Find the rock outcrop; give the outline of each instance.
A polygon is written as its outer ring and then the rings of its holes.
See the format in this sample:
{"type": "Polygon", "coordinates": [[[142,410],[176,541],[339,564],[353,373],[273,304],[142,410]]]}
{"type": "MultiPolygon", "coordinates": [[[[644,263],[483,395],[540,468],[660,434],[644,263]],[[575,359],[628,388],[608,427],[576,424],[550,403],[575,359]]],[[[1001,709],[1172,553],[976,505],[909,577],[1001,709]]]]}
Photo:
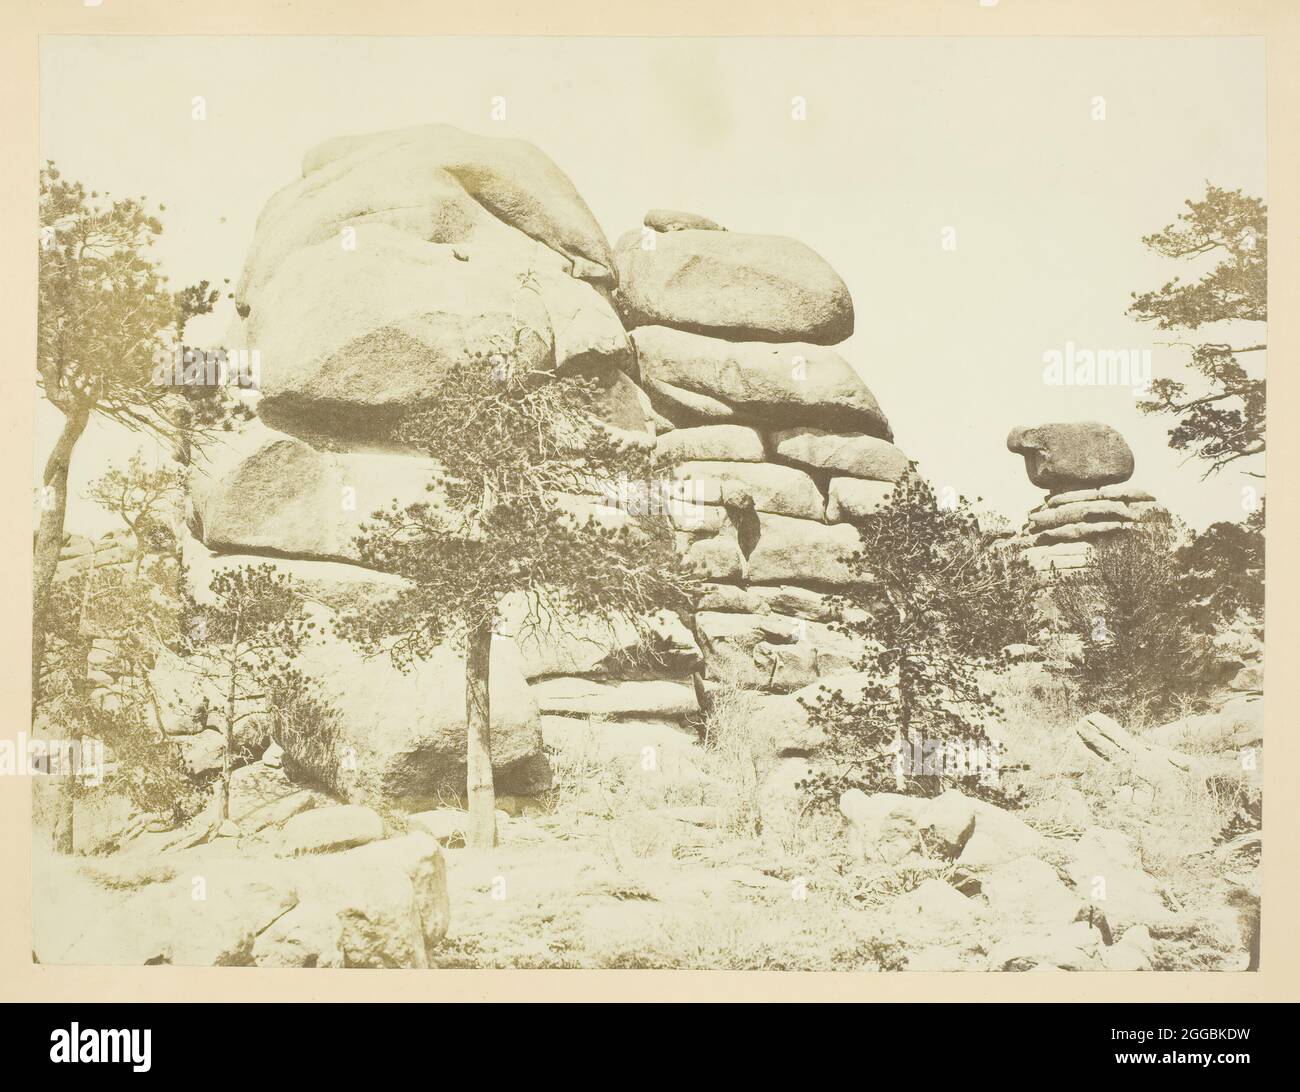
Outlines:
{"type": "MultiPolygon", "coordinates": [[[[569,179],[533,145],[435,125],[332,140],[306,153],[302,178],[274,195],[262,213],[235,297],[240,318],[229,340],[232,348],[256,349],[261,357],[259,418],[228,438],[193,475],[189,521],[196,539],[183,544],[198,595],[220,567],[268,559],[287,572],[317,601],[318,622],[328,629],[332,612],[380,601],[402,582],[362,567],[354,536],[375,510],[422,500],[435,504],[432,463],[393,444],[392,428],[404,415],[436,402],[447,363],[509,344],[525,364],[595,377],[604,392],[600,408],[608,423],[645,447],[653,442],[647,399],[635,384],[633,347],[611,302],[618,269],[605,236],[569,179]]],[[[365,659],[335,637],[306,651],[302,669],[318,682],[336,715],[320,740],[283,739],[285,764],[321,780],[355,803],[428,808],[440,793],[454,793],[464,776],[463,669],[450,651],[403,675],[382,659],[365,659]]],[[[529,685],[576,663],[571,649],[531,649],[526,660],[503,633],[493,664],[493,753],[499,792],[534,793],[551,783],[538,722],[538,703],[529,685]]],[[[688,647],[671,667],[689,682],[699,655],[688,647]]],[[[606,656],[589,657],[571,670],[610,674],[606,656]]]]}
{"type": "MultiPolygon", "coordinates": [[[[273,197],[263,212],[236,296],[240,318],[230,344],[261,352],[260,417],[229,437],[193,477],[186,558],[197,592],[220,567],[269,558],[308,590],[323,628],[333,612],[380,602],[402,582],[363,568],[354,537],[375,509],[422,500],[438,505],[431,462],[394,445],[389,433],[401,416],[437,400],[446,362],[517,340],[526,363],[597,377],[606,392],[600,411],[626,438],[650,446],[671,487],[666,506],[685,559],[708,583],[694,618],[657,618],[647,640],[625,627],[578,624],[561,638],[529,634],[522,605],[506,605],[493,670],[493,753],[499,792],[526,795],[549,785],[538,717],[684,725],[697,715],[710,682],[725,678],[778,695],[852,668],[858,649],[833,629],[829,595],[853,579],[849,561],[861,543],[851,522],[879,508],[909,467],[879,403],[837,345],[853,332],[853,303],[842,280],[820,255],[793,239],[733,232],[692,213],[656,209],[612,250],[573,185],[531,145],[428,126],[328,142],[305,155],[302,178],[273,197]]],[[[303,663],[338,714],[327,747],[282,739],[285,766],[319,778],[353,803],[426,809],[463,779],[463,689],[451,654],[405,675],[333,641],[309,648],[303,663]]],[[[613,496],[578,502],[614,520],[623,499],[613,496]]]]}
{"type": "Polygon", "coordinates": [[[1151,493],[1126,484],[1134,469],[1133,453],[1121,435],[1112,427],[1094,422],[1049,424],[1031,428],[1013,428],[1007,439],[1008,450],[1024,456],[1026,472],[1032,483],[1049,491],[1042,504],[1030,511],[1026,524],[1011,542],[1022,549],[1025,560],[1044,575],[1088,567],[1092,558],[1092,544],[1147,519],[1159,507],[1151,493]]]}
{"type": "Polygon", "coordinates": [[[708,582],[693,623],[704,661],[704,682],[727,678],[767,692],[786,693],[854,665],[858,652],[851,640],[830,630],[828,596],[854,578],[849,561],[861,544],[851,521],[878,509],[911,465],[895,444],[888,419],[861,376],[835,346],[853,332],[853,306],[843,282],[822,258],[795,240],[723,231],[690,214],[650,212],[642,229],[625,234],[614,247],[620,280],[615,299],[636,351],[638,375],[655,415],[657,461],[682,487],[670,510],[687,562],[708,582]]]}
{"type": "Polygon", "coordinates": [[[387,838],[383,819],[369,807],[331,805],[279,778],[259,793],[247,793],[255,766],[237,772],[231,819],[214,832],[202,818],[193,832],[142,835],[122,853],[110,858],[39,857],[33,879],[36,898],[48,907],[79,905],[82,914],[45,913],[38,917],[33,936],[34,955],[42,963],[158,964],[209,966],[426,968],[447,931],[450,918],[444,857],[436,838],[418,830],[387,838]]]}

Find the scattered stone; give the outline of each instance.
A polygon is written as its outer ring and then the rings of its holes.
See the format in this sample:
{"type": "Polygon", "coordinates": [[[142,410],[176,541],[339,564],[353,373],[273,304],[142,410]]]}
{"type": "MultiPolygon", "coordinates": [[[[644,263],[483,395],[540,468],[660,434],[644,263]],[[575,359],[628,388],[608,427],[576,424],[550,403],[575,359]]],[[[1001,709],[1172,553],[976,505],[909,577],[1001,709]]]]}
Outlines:
{"type": "Polygon", "coordinates": [[[927,848],[950,858],[958,857],[975,831],[976,825],[976,812],[974,804],[957,789],[949,789],[929,802],[918,816],[918,823],[927,848]]]}
{"type": "Polygon", "coordinates": [[[274,922],[256,938],[252,951],[252,963],[260,967],[345,967],[343,948],[343,926],[336,909],[319,903],[307,903],[298,905],[274,922]]]}
{"type": "Polygon", "coordinates": [[[1061,882],[1055,868],[1040,859],[1024,856],[995,867],[981,882],[981,893],[996,914],[1032,924],[1047,925],[1066,925],[1076,921],[1084,910],[1084,903],[1061,882]]]}
{"type": "Polygon", "coordinates": [[[1093,827],[1086,831],[1074,848],[1074,860],[1066,867],[1078,895],[1098,907],[1112,928],[1123,929],[1135,925],[1158,925],[1170,920],[1171,915],[1160,894],[1155,880],[1143,869],[1130,839],[1120,831],[1093,827]]]}
{"type": "Polygon", "coordinates": [[[839,802],[840,811],[849,822],[851,849],[865,859],[893,865],[913,854],[919,854],[923,848],[918,819],[927,802],[923,799],[888,793],[867,794],[857,789],[851,789],[841,795],[839,802]]]}
{"type": "Polygon", "coordinates": [[[1044,930],[1027,931],[1003,939],[990,951],[988,963],[990,969],[999,971],[1018,970],[1060,970],[1079,971],[1097,969],[1096,959],[1103,948],[1101,933],[1084,920],[1044,930]]]}

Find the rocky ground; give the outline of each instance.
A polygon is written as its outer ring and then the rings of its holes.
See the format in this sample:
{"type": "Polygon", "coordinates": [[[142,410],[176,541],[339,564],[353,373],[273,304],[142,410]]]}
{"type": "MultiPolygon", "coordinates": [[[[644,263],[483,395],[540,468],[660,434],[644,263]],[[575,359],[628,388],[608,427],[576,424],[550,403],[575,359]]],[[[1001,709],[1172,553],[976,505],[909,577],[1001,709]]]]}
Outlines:
{"type": "MultiPolygon", "coordinates": [[[[463,848],[464,813],[452,807],[386,815],[292,783],[274,756],[237,771],[230,823],[203,816],[180,830],[135,833],[109,855],[67,859],[37,853],[36,904],[65,911],[38,915],[34,955],[43,962],[389,967],[623,967],[839,970],[1245,969],[1258,909],[1257,837],[1215,844],[1229,806],[1220,783],[1236,775],[1242,749],[1259,747],[1260,698],[1247,691],[1228,696],[1220,711],[1134,735],[1100,714],[1029,733],[1008,719],[1009,758],[1034,763],[1033,790],[1024,811],[1007,811],[952,790],[933,799],[851,791],[840,800],[839,815],[806,815],[794,786],[808,762],[796,756],[765,763],[771,742],[740,690],[738,702],[712,724],[708,740],[610,721],[547,717],[542,727],[557,776],[554,789],[536,798],[502,797],[498,849],[482,852],[463,848]]],[[[1039,685],[1030,664],[1000,680],[1012,700],[1039,685]]]]}

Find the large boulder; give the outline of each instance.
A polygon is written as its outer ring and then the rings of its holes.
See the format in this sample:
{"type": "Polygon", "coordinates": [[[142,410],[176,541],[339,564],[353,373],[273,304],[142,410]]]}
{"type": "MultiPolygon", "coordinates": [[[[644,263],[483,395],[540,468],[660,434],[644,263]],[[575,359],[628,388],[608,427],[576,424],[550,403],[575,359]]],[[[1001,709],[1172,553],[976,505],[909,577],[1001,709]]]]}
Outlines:
{"type": "Polygon", "coordinates": [[[658,232],[689,230],[726,230],[715,222],[698,214],[678,210],[660,209],[654,209],[647,211],[642,223],[658,232]]]}
{"type": "Polygon", "coordinates": [[[701,611],[696,614],[695,621],[709,677],[716,679],[734,678],[748,688],[784,693],[804,687],[825,675],[839,674],[851,669],[863,652],[857,641],[824,623],[774,614],[758,615],[701,611]]]}
{"type": "Polygon", "coordinates": [[[290,818],[282,827],[280,852],[283,856],[294,857],[308,854],[333,852],[360,846],[384,837],[383,821],[373,809],[360,805],[341,805],[303,811],[290,818]]]}
{"type": "Polygon", "coordinates": [[[438,244],[491,243],[540,256],[548,253],[575,276],[598,283],[612,283],[614,263],[604,234],[569,178],[537,147],[521,140],[479,136],[445,125],[428,125],[377,133],[338,137],[311,148],[303,159],[302,178],[274,194],[260,216],[250,256],[236,296],[238,301],[256,306],[256,291],[278,270],[289,255],[308,246],[337,237],[345,225],[384,223],[422,240],[438,244]]]}
{"type": "Polygon", "coordinates": [[[908,473],[910,461],[901,450],[888,441],[869,435],[832,432],[824,429],[804,427],[777,431],[771,436],[777,455],[785,460],[816,471],[825,471],[873,481],[895,483],[908,473]]]}
{"type": "Polygon", "coordinates": [[[302,441],[255,423],[215,450],[192,478],[190,493],[194,522],[204,544],[216,551],[242,553],[265,551],[307,559],[356,562],[360,556],[353,539],[376,510],[389,508],[394,500],[405,506],[418,501],[437,501],[429,490],[436,467],[431,460],[384,453],[344,453],[319,450],[302,441]]]}
{"type": "Polygon", "coordinates": [[[763,442],[757,430],[745,426],[720,424],[716,425],[674,429],[658,439],[656,458],[659,463],[668,463],[695,460],[725,460],[751,462],[762,462],[765,458],[763,442]]]}
{"type": "Polygon", "coordinates": [[[510,352],[515,368],[597,371],[631,367],[630,347],[618,317],[598,290],[558,269],[531,268],[511,253],[484,246],[432,244],[383,224],[364,224],[356,229],[356,250],[345,250],[335,238],[292,252],[257,294],[247,321],[231,337],[260,352],[262,401],[258,410],[270,425],[298,435],[368,441],[386,441],[402,416],[438,401],[448,366],[478,352],[490,368],[492,354],[510,352]]]}
{"type": "Polygon", "coordinates": [[[1007,448],[1024,457],[1027,474],[1033,484],[1054,493],[1069,490],[1081,490],[1128,481],[1134,470],[1133,454],[1123,436],[1111,426],[1095,422],[1053,423],[1031,428],[1017,426],[1008,435],[1007,448]]]}
{"type": "MultiPolygon", "coordinates": [[[[715,460],[699,460],[676,464],[671,471],[674,480],[721,483],[721,497],[726,505],[810,520],[822,520],[826,503],[814,480],[798,468],[769,463],[734,462],[715,460]]],[[[695,486],[692,492],[701,493],[701,489],[695,486]]]]}
{"type": "Polygon", "coordinates": [[[805,244],[785,237],[745,234],[727,231],[687,229],[662,233],[629,232],[616,245],[620,299],[630,326],[657,324],[739,340],[788,341],[834,344],[852,335],[854,319],[852,300],[842,280],[824,260],[805,244]]]}
{"type": "Polygon", "coordinates": [[[887,481],[879,481],[845,477],[832,477],[828,487],[826,517],[828,522],[835,523],[861,520],[883,509],[893,499],[894,483],[887,481]]]}
{"type": "MultiPolygon", "coordinates": [[[[717,419],[721,415],[712,405],[740,410],[749,418],[783,428],[801,424],[849,429],[888,440],[893,439],[889,424],[874,396],[851,365],[835,351],[812,344],[772,344],[755,341],[728,341],[661,326],[644,326],[632,332],[642,379],[648,383],[652,402],[665,391],[689,391],[709,401],[701,403],[700,417],[717,419]]],[[[661,412],[676,423],[682,423],[669,405],[661,412]]]]}
{"type": "Polygon", "coordinates": [[[642,373],[642,382],[654,413],[674,427],[679,425],[690,426],[730,421],[738,417],[737,411],[719,399],[659,380],[642,373]]]}
{"type": "MultiPolygon", "coordinates": [[[[320,699],[333,713],[323,721],[281,737],[286,768],[292,773],[314,777],[354,803],[421,811],[464,792],[466,743],[465,672],[463,657],[446,647],[403,673],[385,656],[366,657],[347,641],[332,637],[307,645],[296,666],[317,685],[320,699]]],[[[524,677],[520,652],[509,637],[493,640],[489,696],[492,726],[492,754],[497,791],[527,795],[549,788],[551,775],[543,750],[536,702],[524,677]]],[[[328,612],[314,611],[320,630],[328,626],[328,612]]]]}
{"type": "MultiPolygon", "coordinates": [[[[200,602],[211,602],[210,584],[216,575],[249,566],[271,565],[277,572],[289,578],[299,593],[336,611],[374,609],[409,584],[404,578],[349,563],[244,553],[216,553],[189,535],[182,537],[182,554],[191,591],[200,602]]],[[[194,689],[193,672],[189,672],[185,683],[191,695],[194,689]]]]}
{"type": "Polygon", "coordinates": [[[607,296],[616,279],[612,255],[601,230],[572,184],[541,151],[522,141],[477,136],[444,125],[335,139],[307,153],[301,179],[277,193],[264,208],[235,296],[243,321],[233,330],[228,344],[260,352],[263,416],[277,427],[307,438],[384,439],[402,414],[436,400],[446,365],[475,352],[489,355],[512,347],[520,365],[603,371],[632,365],[629,343],[607,296]]]}
{"type": "Polygon", "coordinates": [[[840,587],[853,583],[857,578],[850,559],[861,549],[861,541],[857,531],[849,524],[828,525],[810,520],[760,512],[758,516],[759,532],[757,543],[748,555],[748,578],[755,583],[782,584],[805,584],[815,587],[840,587]]]}

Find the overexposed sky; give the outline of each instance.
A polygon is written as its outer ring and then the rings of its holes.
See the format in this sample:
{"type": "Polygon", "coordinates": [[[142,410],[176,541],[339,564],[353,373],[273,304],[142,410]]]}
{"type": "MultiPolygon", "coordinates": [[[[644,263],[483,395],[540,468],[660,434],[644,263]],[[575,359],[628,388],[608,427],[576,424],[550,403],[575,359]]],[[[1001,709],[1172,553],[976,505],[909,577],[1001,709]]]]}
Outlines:
{"type": "MultiPolygon", "coordinates": [[[[1264,47],[1259,38],[524,39],[45,37],[41,48],[42,154],[93,188],[161,200],[168,206],[159,254],[176,284],[238,277],[258,213],[271,194],[297,177],[303,152],[331,136],[433,122],[533,141],[568,173],[612,242],[654,206],[696,211],[736,231],[791,235],[819,251],[843,277],[855,299],[857,331],[841,350],[860,371],[892,422],[897,441],[936,485],[979,497],[1018,523],[1041,496],[1004,444],[1012,425],[1096,419],[1118,427],[1135,450],[1135,478],[1193,526],[1242,517],[1241,489],[1262,484],[1233,470],[1208,481],[1166,446],[1167,419],[1139,415],[1128,388],[1049,387],[1042,382],[1043,354],[1051,349],[1152,349],[1155,376],[1185,374],[1186,350],[1156,344],[1163,336],[1125,316],[1130,294],[1197,271],[1147,254],[1139,238],[1164,226],[1210,181],[1266,198],[1264,47]],[[506,120],[491,120],[493,96],[506,97],[506,120]],[[193,97],[206,99],[207,121],[191,120],[193,97]],[[790,117],[795,95],[806,100],[806,121],[790,117]],[[1105,97],[1105,121],[1092,120],[1095,96],[1105,97]],[[942,248],[945,228],[955,228],[956,249],[942,248]]],[[[97,427],[81,442],[74,460],[74,492],[139,443],[97,427]]],[[[231,315],[228,300],[219,315],[191,328],[196,342],[218,345],[231,315]]],[[[68,526],[99,532],[88,506],[74,503],[68,526]]],[[[59,416],[46,405],[38,418],[44,434],[59,416]]]]}

